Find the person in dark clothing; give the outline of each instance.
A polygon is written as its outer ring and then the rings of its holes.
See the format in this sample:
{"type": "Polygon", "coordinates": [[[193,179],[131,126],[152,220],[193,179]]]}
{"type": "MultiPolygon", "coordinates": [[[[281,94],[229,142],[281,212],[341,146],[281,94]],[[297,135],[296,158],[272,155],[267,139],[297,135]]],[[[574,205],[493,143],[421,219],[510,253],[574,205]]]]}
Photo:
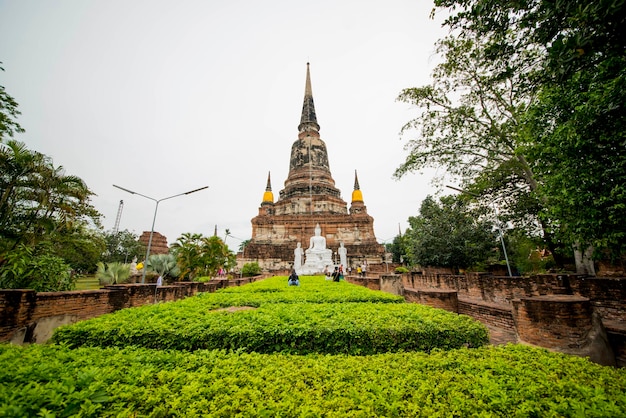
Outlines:
{"type": "Polygon", "coordinates": [[[295,270],[296,269],[292,269],[291,273],[288,279],[288,285],[291,286],[299,286],[300,282],[299,283],[299,278],[295,270]]]}

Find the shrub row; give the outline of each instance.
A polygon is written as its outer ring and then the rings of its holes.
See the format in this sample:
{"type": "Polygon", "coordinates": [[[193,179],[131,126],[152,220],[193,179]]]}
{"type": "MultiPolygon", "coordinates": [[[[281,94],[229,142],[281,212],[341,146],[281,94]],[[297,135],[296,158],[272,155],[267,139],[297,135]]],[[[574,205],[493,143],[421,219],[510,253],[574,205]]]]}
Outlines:
{"type": "Polygon", "coordinates": [[[217,302],[224,306],[238,306],[242,304],[257,306],[261,303],[322,303],[345,302],[366,302],[405,303],[403,297],[380,291],[374,291],[361,286],[357,286],[343,281],[337,282],[325,280],[323,276],[304,276],[300,277],[301,286],[287,286],[287,276],[277,276],[238,287],[232,287],[221,289],[216,293],[207,293],[202,295],[213,301],[217,302]]]}
{"type": "Polygon", "coordinates": [[[0,344],[0,416],[13,417],[39,416],[158,417],[259,417],[292,416],[322,417],[335,416],[369,417],[376,416],[401,417],[496,416],[509,417],[548,416],[616,417],[626,414],[626,370],[599,366],[581,358],[563,355],[524,346],[484,347],[476,349],[436,350],[430,353],[389,353],[371,356],[258,354],[230,353],[223,351],[160,351],[141,348],[84,348],[73,350],[60,346],[37,346],[19,347],[0,344]]]}
{"type": "Polygon", "coordinates": [[[302,304],[280,303],[266,303],[257,308],[241,310],[222,309],[210,310],[200,304],[195,305],[185,304],[186,309],[168,309],[172,304],[137,309],[133,314],[115,314],[103,316],[57,329],[53,338],[55,342],[74,348],[81,346],[121,347],[133,345],[157,349],[195,350],[200,349],[225,349],[263,353],[279,352],[301,354],[317,352],[330,354],[339,353],[359,355],[401,351],[429,351],[435,348],[477,347],[488,343],[488,332],[483,325],[467,316],[459,315],[421,305],[404,303],[351,303],[306,303],[302,304]]]}
{"type": "Polygon", "coordinates": [[[404,302],[402,297],[368,289],[343,282],[337,283],[318,277],[301,277],[301,287],[287,286],[286,277],[276,277],[244,286],[228,288],[179,301],[123,310],[56,330],[53,341],[73,347],[86,346],[123,346],[134,345],[158,349],[226,349],[265,353],[277,351],[302,354],[312,352],[358,354],[370,354],[388,351],[411,350],[428,351],[435,347],[450,348],[464,346],[479,346],[488,342],[487,331],[483,326],[467,317],[463,317],[404,302]],[[253,310],[237,310],[236,307],[257,308],[253,310]]]}

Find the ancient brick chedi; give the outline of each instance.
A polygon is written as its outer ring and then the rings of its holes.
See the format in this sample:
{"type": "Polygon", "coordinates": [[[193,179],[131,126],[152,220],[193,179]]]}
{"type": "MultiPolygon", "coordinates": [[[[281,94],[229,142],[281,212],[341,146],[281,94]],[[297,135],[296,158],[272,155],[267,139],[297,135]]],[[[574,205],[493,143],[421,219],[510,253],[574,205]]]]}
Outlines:
{"type": "Polygon", "coordinates": [[[317,121],[312,93],[309,64],[307,64],[305,91],[301,120],[298,129],[298,139],[292,144],[288,178],[284,183],[284,189],[279,192],[279,198],[275,203],[269,175],[258,215],[252,219],[252,237],[244,252],[244,259],[257,261],[267,270],[289,268],[293,263],[295,250],[298,242],[306,249],[318,223],[321,228],[321,235],[326,237],[327,247],[336,253],[341,243],[347,248],[348,264],[353,267],[364,263],[373,264],[381,264],[384,251],[383,245],[377,243],[373,227],[373,218],[368,215],[355,170],[355,180],[351,204],[349,209],[331,175],[326,144],[320,137],[320,127],[317,121]]]}

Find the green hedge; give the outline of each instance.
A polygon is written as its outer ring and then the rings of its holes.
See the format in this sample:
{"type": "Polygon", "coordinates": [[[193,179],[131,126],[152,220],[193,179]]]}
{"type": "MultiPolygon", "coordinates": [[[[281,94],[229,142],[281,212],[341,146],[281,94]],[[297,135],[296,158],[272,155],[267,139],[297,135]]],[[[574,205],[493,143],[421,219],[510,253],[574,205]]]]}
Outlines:
{"type": "Polygon", "coordinates": [[[219,290],[215,293],[206,293],[202,295],[213,301],[219,301],[221,306],[239,306],[244,305],[257,306],[261,303],[320,303],[343,302],[369,302],[402,303],[406,302],[403,297],[380,291],[371,290],[364,287],[351,284],[344,281],[336,282],[325,280],[323,276],[300,276],[300,286],[287,286],[287,276],[277,276],[238,287],[231,287],[219,290]]]}
{"type": "Polygon", "coordinates": [[[548,417],[552,416],[617,417],[626,415],[626,371],[596,365],[584,359],[516,345],[419,353],[390,353],[370,356],[257,354],[238,354],[221,351],[162,351],[137,348],[84,348],[73,350],[59,346],[22,346],[0,345],[0,417],[52,416],[121,417],[290,417],[295,416],[318,417],[344,416],[361,417],[446,417],[453,416],[548,417]]]}
{"type": "Polygon", "coordinates": [[[322,277],[303,276],[300,286],[287,286],[287,277],[275,277],[243,286],[222,289],[215,293],[206,293],[179,301],[127,309],[57,329],[52,340],[72,347],[87,346],[120,346],[135,345],[158,349],[231,349],[244,351],[306,353],[313,352],[363,354],[403,350],[429,350],[435,347],[453,348],[465,345],[478,346],[488,342],[487,330],[477,322],[441,311],[406,303],[402,297],[342,282],[338,283],[326,280],[322,277]],[[258,309],[250,310],[219,310],[234,307],[252,307],[258,309]]]}
{"type": "Polygon", "coordinates": [[[225,349],[263,353],[279,352],[301,354],[317,352],[321,353],[368,354],[401,351],[429,351],[435,348],[477,347],[488,343],[488,331],[482,324],[468,317],[421,305],[405,303],[350,303],[266,303],[257,308],[242,310],[210,310],[202,304],[168,304],[129,310],[84,321],[57,329],[52,340],[73,348],[81,346],[139,346],[158,349],[194,350],[201,349],[225,349]],[[170,309],[174,306],[187,309],[170,309]]]}

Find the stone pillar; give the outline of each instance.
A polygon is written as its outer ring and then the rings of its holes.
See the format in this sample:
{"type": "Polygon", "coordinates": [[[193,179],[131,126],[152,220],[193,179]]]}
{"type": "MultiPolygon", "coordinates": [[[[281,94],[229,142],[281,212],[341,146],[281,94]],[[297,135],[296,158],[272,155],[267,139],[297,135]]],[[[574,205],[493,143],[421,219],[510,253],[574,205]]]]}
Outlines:
{"type": "Polygon", "coordinates": [[[404,291],[402,280],[402,276],[394,274],[389,274],[385,275],[380,275],[380,290],[386,292],[401,296],[403,295],[404,291]]]}
{"type": "Polygon", "coordinates": [[[581,296],[563,295],[543,295],[545,296],[525,297],[513,301],[513,314],[515,322],[517,335],[520,342],[543,347],[556,351],[584,357],[589,357],[591,361],[604,365],[615,365],[615,357],[608,342],[606,332],[599,317],[594,311],[589,299],[581,296]]]}

